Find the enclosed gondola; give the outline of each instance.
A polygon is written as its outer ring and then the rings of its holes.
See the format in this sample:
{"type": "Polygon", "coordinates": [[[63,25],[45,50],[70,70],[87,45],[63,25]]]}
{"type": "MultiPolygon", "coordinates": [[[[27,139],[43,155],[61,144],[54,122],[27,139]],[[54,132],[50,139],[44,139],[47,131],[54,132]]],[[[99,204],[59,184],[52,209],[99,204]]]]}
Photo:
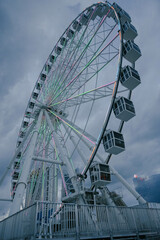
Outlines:
{"type": "Polygon", "coordinates": [[[141,56],[141,52],[139,47],[137,47],[139,46],[135,44],[134,41],[130,40],[126,42],[123,47],[124,47],[123,54],[124,58],[130,62],[133,63],[141,56]]]}
{"type": "Polygon", "coordinates": [[[123,121],[127,121],[134,117],[135,115],[135,111],[134,106],[132,101],[124,97],[120,97],[116,99],[114,103],[113,110],[116,117],[117,118],[123,121]]]}
{"type": "Polygon", "coordinates": [[[134,40],[137,36],[138,34],[136,29],[131,23],[127,21],[127,22],[124,23],[122,27],[123,31],[123,37],[126,41],[130,40],[134,40]]]}
{"type": "Polygon", "coordinates": [[[123,135],[119,132],[118,132],[111,130],[107,130],[103,137],[103,143],[105,151],[109,153],[117,155],[118,154],[124,151],[125,149],[125,145],[123,135]]]}
{"type": "Polygon", "coordinates": [[[120,81],[122,85],[130,90],[132,90],[138,86],[141,82],[139,74],[136,70],[128,65],[128,66],[123,67],[121,73],[120,77],[120,81]]]}
{"type": "Polygon", "coordinates": [[[98,187],[98,186],[102,186],[106,185],[111,182],[111,178],[109,166],[105,164],[100,163],[96,163],[92,165],[89,170],[90,174],[90,177],[92,185],[94,185],[98,187]]]}

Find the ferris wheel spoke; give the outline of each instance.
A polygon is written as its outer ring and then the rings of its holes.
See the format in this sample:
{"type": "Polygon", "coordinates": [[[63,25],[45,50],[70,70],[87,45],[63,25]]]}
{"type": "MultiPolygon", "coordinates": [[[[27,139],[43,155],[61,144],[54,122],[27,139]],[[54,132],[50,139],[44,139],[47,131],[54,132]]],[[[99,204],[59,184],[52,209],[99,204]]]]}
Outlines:
{"type": "MultiPolygon", "coordinates": [[[[70,68],[68,69],[73,68],[73,65],[78,61],[80,60],[78,59],[81,59],[89,45],[88,46],[88,41],[85,43],[84,41],[83,43],[83,39],[85,35],[86,33],[86,37],[85,37],[88,40],[88,35],[90,37],[91,37],[90,41],[92,41],[93,37],[94,37],[95,31],[92,30],[96,27],[95,26],[87,33],[88,28],[87,28],[90,21],[89,21],[82,34],[80,38],[76,44],[75,43],[74,49],[71,49],[73,50],[69,52],[72,52],[71,56],[68,61],[67,65],[67,67],[69,63],[70,68]],[[79,56],[77,60],[75,58],[77,54],[77,56],[79,56]],[[76,61],[75,63],[75,59],[76,61]]],[[[97,22],[98,27],[99,27],[100,23],[101,25],[101,20],[97,22]]],[[[64,71],[59,81],[59,83],[62,78],[65,72],[66,71],[64,71]]],[[[72,40],[70,45],[75,42],[73,41],[72,43],[72,40]]],[[[61,64],[61,66],[65,65],[63,64],[65,63],[61,64]]],[[[65,66],[65,70],[67,69],[65,66]]],[[[94,12],[96,10],[95,8],[94,12]]],[[[97,31],[98,29],[97,27],[97,31]]],[[[61,68],[62,70],[62,67],[61,68]]],[[[85,39],[84,40],[85,41],[85,39]]]]}
{"type": "Polygon", "coordinates": [[[72,159],[71,155],[67,147],[66,148],[66,143],[64,137],[64,135],[62,131],[60,126],[59,125],[59,129],[61,136],[60,134],[62,144],[65,152],[66,152],[66,156],[67,155],[70,162],[72,166],[72,167],[74,170],[75,172],[75,169],[72,159]]]}
{"type": "MultiPolygon", "coordinates": [[[[56,85],[55,83],[53,84],[54,88],[52,91],[57,87],[57,83],[59,83],[64,75],[67,69],[69,70],[72,66],[74,64],[75,58],[78,54],[78,52],[82,53],[80,54],[80,58],[82,54],[86,47],[86,45],[87,44],[83,43],[83,39],[86,33],[87,36],[87,37],[93,35],[90,33],[94,31],[93,30],[92,28],[88,34],[87,32],[87,27],[90,21],[89,21],[82,34],[80,38],[76,43],[75,45],[74,37],[76,37],[75,33],[74,36],[72,39],[68,48],[68,52],[65,57],[63,62],[60,62],[60,65],[57,66],[57,70],[61,71],[60,72],[58,76],[54,78],[58,80],[56,80],[56,85]],[[81,50],[81,44],[82,46],[84,44],[84,46],[81,50]],[[63,66],[65,66],[64,71],[63,68],[63,66]],[[72,49],[72,45],[73,45],[73,49],[72,49]],[[62,74],[62,69],[63,71],[63,73],[62,74]],[[68,56],[71,55],[70,57],[68,56]],[[71,48],[72,50],[71,52],[71,48]]],[[[94,12],[96,9],[95,7],[95,9],[94,12]]]]}
{"type": "MultiPolygon", "coordinates": [[[[80,138],[80,139],[88,149],[88,151],[89,149],[92,153],[94,146],[90,144],[87,140],[81,137],[80,138]]],[[[103,163],[105,163],[105,159],[97,152],[96,157],[103,163]]],[[[77,136],[78,137],[80,136],[75,132],[75,133],[77,136]]]]}
{"type": "MultiPolygon", "coordinates": [[[[69,168],[72,168],[71,167],[70,163],[69,166],[68,164],[70,161],[69,157],[66,158],[66,155],[64,153],[64,149],[62,149],[62,147],[60,143],[59,144],[58,136],[54,131],[54,127],[51,121],[49,114],[45,111],[45,115],[48,123],[50,127],[52,130],[52,135],[56,144],[56,145],[59,149],[59,152],[62,156],[62,161],[65,160],[65,162],[66,166],[67,164],[69,168]]],[[[71,173],[72,172],[73,175],[73,170],[70,169],[71,173]]]]}
{"type": "MultiPolygon", "coordinates": [[[[85,67],[70,81],[60,92],[54,99],[54,101],[67,89],[70,87],[71,88],[70,84],[71,85],[73,86],[73,85],[80,76],[92,63],[105,49],[109,47],[109,45],[120,35],[118,34],[110,41],[111,42],[107,44],[97,55],[93,57],[85,67]]],[[[111,60],[115,58],[118,55],[119,51],[118,53],[109,60],[108,60],[106,64],[102,65],[99,70],[99,71],[110,62],[111,62],[111,60]]],[[[93,76],[90,76],[89,79],[90,79],[97,73],[93,74],[93,76]]]]}
{"type": "Polygon", "coordinates": [[[49,112],[59,119],[61,121],[67,125],[73,130],[78,133],[83,137],[85,138],[93,144],[95,144],[96,138],[95,138],[85,131],[72,122],[63,117],[63,118],[56,114],[50,110],[49,111],[49,112]]]}
{"type": "MultiPolygon", "coordinates": [[[[66,124],[62,123],[65,129],[71,137],[70,138],[72,142],[75,147],[72,153],[71,157],[71,159],[73,155],[76,150],[80,156],[82,160],[85,165],[87,164],[87,160],[88,160],[83,154],[83,153],[78,146],[80,140],[81,141],[82,141],[85,146],[92,152],[94,148],[94,146],[90,144],[89,143],[86,139],[81,136],[76,132],[74,133],[77,135],[78,139],[79,139],[77,143],[73,140],[73,136],[71,136],[71,132],[70,134],[67,128],[67,127],[69,127],[64,125],[66,124]]],[[[97,155],[98,159],[102,160],[101,156],[99,156],[98,152],[97,155]]],[[[104,163],[104,158],[103,161],[104,163]]]]}
{"type": "MultiPolygon", "coordinates": [[[[80,108],[80,105],[75,105],[73,113],[70,119],[71,121],[71,122],[75,123],[75,122],[77,118],[78,113],[80,108]]],[[[66,102],[64,105],[64,112],[66,107],[66,102]]],[[[85,86],[84,85],[83,90],[85,90],[85,86]]],[[[72,130],[70,127],[70,134],[72,130]]],[[[67,141],[67,139],[69,136],[68,134],[68,136],[65,141],[67,141]]],[[[88,122],[87,120],[86,124],[86,126],[88,122]]],[[[85,131],[85,128],[84,129],[85,131]]],[[[66,133],[65,134],[66,136],[66,133]]]]}
{"type": "MultiPolygon", "coordinates": [[[[84,81],[80,80],[82,81],[78,81],[82,84],[79,86],[74,86],[74,89],[72,86],[71,90],[70,88],[66,94],[65,92],[65,97],[71,98],[72,96],[73,95],[79,90],[88,82],[95,76],[107,65],[116,57],[117,57],[118,54],[116,55],[102,66],[100,69],[96,70],[97,71],[86,80],[84,81]]],[[[63,97],[61,100],[63,101],[63,97]]]]}
{"type": "MultiPolygon", "coordinates": [[[[91,39],[90,39],[85,48],[79,57],[77,61],[77,62],[75,62],[73,66],[76,66],[77,68],[76,63],[78,62],[79,59],[80,61],[85,52],[89,47],[90,44],[94,38],[94,37],[98,31],[102,24],[105,19],[106,18],[102,19],[102,20],[98,27],[95,31],[95,33],[91,39]]],[[[95,53],[98,52],[98,51],[103,44],[104,42],[110,35],[114,29],[116,25],[116,23],[113,28],[111,30],[103,40],[98,48],[96,52],[93,53],[97,54],[95,53]]],[[[61,84],[58,88],[59,89],[64,81],[66,80],[64,79],[61,84]]],[[[71,71],[73,67],[72,67],[70,71],[71,71]]],[[[107,18],[107,15],[106,16],[107,18]]]]}
{"type": "MultiPolygon", "coordinates": [[[[64,91],[72,82],[74,82],[75,83],[78,78],[79,82],[82,82],[79,80],[82,80],[83,82],[83,76],[86,77],[87,73],[84,71],[88,71],[89,67],[91,67],[95,65],[97,68],[97,66],[94,61],[101,53],[103,51],[111,44],[109,42],[108,46],[107,46],[103,49],[102,49],[100,53],[99,53],[91,59],[87,65],[83,66],[81,67],[83,67],[81,71],[77,74],[77,77],[76,75],[68,85],[67,83],[67,86],[63,89],[61,91],[57,96],[58,96],[63,92],[63,90],[65,94],[65,91],[64,91]],[[80,79],[79,78],[80,76],[80,79]]],[[[104,59],[103,60],[105,60],[104,66],[105,66],[118,55],[118,52],[115,54],[116,55],[111,58],[111,56],[108,56],[112,59],[105,59],[103,58],[105,57],[100,57],[104,59]]],[[[91,75],[91,73],[89,70],[89,74],[91,75]]],[[[99,71],[103,68],[102,66],[99,71]]],[[[103,63],[100,64],[103,66],[103,63]]],[[[93,67],[94,71],[96,70],[93,67]]],[[[92,77],[88,78],[91,79],[91,78],[92,77]]],[[[56,99],[55,97],[54,101],[56,99]]],[[[93,76],[95,75],[94,73],[93,76]]],[[[99,63],[98,65],[100,65],[99,63]]],[[[116,37],[115,38],[116,40],[116,37]]],[[[113,40],[114,42],[114,39],[113,40]]]]}
{"type": "MultiPolygon", "coordinates": [[[[91,104],[90,110],[89,110],[85,125],[83,129],[83,132],[87,130],[86,129],[88,125],[91,114],[94,106],[95,100],[93,100],[91,104]]],[[[74,150],[72,153],[72,155],[73,155],[76,149],[76,147],[79,148],[79,145],[81,141],[82,138],[83,137],[78,135],[79,140],[78,141],[74,150]]],[[[97,87],[98,77],[98,73],[96,76],[95,87],[97,87]]],[[[80,106],[82,105],[78,105],[79,110],[80,108],[80,106]]],[[[70,130],[70,134],[71,132],[73,130],[70,130]]],[[[85,90],[85,86],[84,84],[84,88],[85,90]]],[[[82,103],[82,99],[81,97],[81,101],[82,103]]],[[[95,91],[94,94],[95,96],[95,91]]],[[[97,60],[96,61],[97,63],[97,60]]],[[[75,119],[76,121],[76,118],[75,119]]],[[[72,122],[72,119],[71,120],[72,122]]],[[[75,121],[74,122],[75,124],[75,121]]],[[[67,142],[67,139],[66,140],[67,142]]]]}
{"type": "MultiPolygon", "coordinates": [[[[83,32],[79,40],[78,38],[77,41],[73,41],[75,40],[74,37],[76,38],[76,37],[75,33],[72,39],[68,48],[68,51],[62,63],[61,61],[60,63],[61,64],[57,66],[57,70],[56,74],[57,73],[59,69],[59,73],[58,76],[55,77],[56,81],[56,85],[54,82],[54,88],[56,88],[58,83],[59,83],[62,78],[67,70],[69,70],[73,64],[75,60],[75,58],[78,54],[78,52],[82,52],[83,48],[81,50],[81,46],[83,42],[83,38],[87,30],[87,25],[83,32]],[[64,65],[64,70],[63,68],[64,65]],[[63,73],[62,71],[63,69],[63,73]]],[[[86,44],[83,46],[86,47],[86,44]]],[[[54,89],[51,90],[54,91],[54,89]]]]}
{"type": "MultiPolygon", "coordinates": [[[[77,145],[76,141],[74,140],[74,136],[70,134],[70,132],[66,125],[62,122],[63,126],[66,131],[66,132],[72,143],[74,147],[74,150],[75,148],[81,158],[84,164],[86,165],[87,162],[85,157],[81,150],[80,149],[77,145]]],[[[72,160],[73,153],[71,154],[71,158],[72,160]]]]}
{"type": "Polygon", "coordinates": [[[70,107],[88,102],[102,98],[112,95],[113,89],[107,87],[114,85],[115,81],[107,84],[85,92],[81,93],[80,94],[67,99],[61,101],[53,104],[53,105],[50,106],[54,107],[58,105],[60,105],[67,102],[67,105],[66,103],[65,108],[70,107]],[[83,95],[83,99],[82,97],[83,95]]]}

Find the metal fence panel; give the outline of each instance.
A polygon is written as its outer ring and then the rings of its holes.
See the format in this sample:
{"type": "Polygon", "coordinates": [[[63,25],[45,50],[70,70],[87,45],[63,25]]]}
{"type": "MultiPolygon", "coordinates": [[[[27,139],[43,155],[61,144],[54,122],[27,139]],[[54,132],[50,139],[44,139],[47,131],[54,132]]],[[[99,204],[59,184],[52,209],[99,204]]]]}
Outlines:
{"type": "Polygon", "coordinates": [[[63,204],[51,203],[45,202],[47,203],[40,203],[39,201],[37,211],[36,234],[37,237],[49,237],[51,238],[56,236],[63,237],[71,236],[76,234],[76,222],[75,209],[75,205],[71,204],[63,204]]]}
{"type": "Polygon", "coordinates": [[[1,222],[0,223],[0,238],[1,240],[5,240],[16,239],[17,240],[24,237],[29,237],[34,235],[34,226],[36,210],[36,205],[32,205],[32,206],[25,209],[5,219],[1,222]]]}
{"type": "Polygon", "coordinates": [[[82,205],[44,202],[37,202],[37,204],[31,206],[7,218],[0,222],[0,239],[3,240],[26,238],[33,236],[39,238],[49,238],[47,239],[55,238],[64,239],[68,237],[72,238],[86,237],[114,236],[119,235],[123,236],[129,234],[147,233],[160,232],[160,209],[146,208],[144,206],[131,208],[127,207],[119,207],[96,205],[82,205]]]}

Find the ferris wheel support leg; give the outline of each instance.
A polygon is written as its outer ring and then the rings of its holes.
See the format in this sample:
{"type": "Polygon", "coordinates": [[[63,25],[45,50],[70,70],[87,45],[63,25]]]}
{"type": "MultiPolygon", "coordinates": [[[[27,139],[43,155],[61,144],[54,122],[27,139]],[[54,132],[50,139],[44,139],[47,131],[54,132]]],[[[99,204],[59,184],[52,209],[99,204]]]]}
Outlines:
{"type": "MultiPolygon", "coordinates": [[[[65,155],[63,150],[55,133],[55,131],[49,115],[46,110],[45,113],[46,119],[49,125],[50,129],[52,132],[55,142],[57,146],[57,147],[62,155],[63,160],[67,168],[69,174],[69,178],[70,177],[75,190],[78,194],[79,191],[79,187],[78,186],[76,174],[73,169],[69,161],[69,160],[66,155],[65,155]]],[[[96,222],[95,224],[90,214],[89,208],[87,211],[84,211],[84,216],[87,220],[88,222],[94,224],[95,226],[96,222]]],[[[78,203],[83,205],[85,204],[84,200],[80,194],[79,200],[78,200],[79,202],[78,203]]]]}
{"type": "Polygon", "coordinates": [[[69,161],[69,160],[65,154],[63,148],[62,150],[62,146],[59,143],[59,141],[55,133],[54,127],[50,118],[49,113],[48,115],[47,111],[44,110],[45,112],[46,119],[51,131],[52,131],[53,136],[56,143],[58,149],[62,156],[62,158],[67,168],[69,176],[71,179],[73,185],[75,189],[75,191],[78,191],[78,188],[76,178],[76,174],[72,167],[70,162],[69,161]]]}
{"type": "Polygon", "coordinates": [[[19,180],[15,194],[15,195],[10,212],[10,216],[11,215],[19,211],[20,210],[20,206],[22,202],[24,193],[27,183],[27,181],[31,165],[32,161],[32,159],[36,143],[38,135],[38,132],[41,125],[42,115],[43,115],[43,111],[41,109],[39,116],[38,115],[38,120],[34,131],[32,137],[29,147],[29,148],[26,154],[25,160],[23,166],[22,172],[19,180]]]}
{"type": "Polygon", "coordinates": [[[113,173],[120,181],[128,190],[136,199],[139,203],[140,204],[145,204],[147,203],[141,195],[133,189],[123,177],[112,167],[110,165],[110,168],[113,173]]]}
{"type": "Polygon", "coordinates": [[[8,173],[9,169],[10,170],[15,159],[22,148],[24,144],[25,141],[33,129],[34,125],[35,126],[34,122],[30,127],[26,135],[25,136],[23,141],[17,149],[14,155],[5,171],[0,180],[0,186],[2,184],[4,179],[8,173]]]}
{"type": "Polygon", "coordinates": [[[38,177],[36,181],[36,184],[33,197],[32,198],[32,202],[34,203],[36,199],[37,193],[38,195],[38,190],[39,186],[42,176],[43,170],[42,166],[41,166],[38,177]]]}

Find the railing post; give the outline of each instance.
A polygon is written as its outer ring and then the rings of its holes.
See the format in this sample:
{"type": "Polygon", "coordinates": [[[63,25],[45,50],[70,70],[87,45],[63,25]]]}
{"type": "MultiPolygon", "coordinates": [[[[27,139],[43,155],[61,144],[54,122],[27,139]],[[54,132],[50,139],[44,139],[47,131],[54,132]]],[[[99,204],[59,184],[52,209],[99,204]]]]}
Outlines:
{"type": "Polygon", "coordinates": [[[113,236],[111,227],[110,223],[109,210],[108,206],[106,206],[106,210],[107,216],[108,220],[107,218],[108,222],[107,220],[108,224],[109,232],[111,240],[113,239],[113,236]]]}
{"type": "Polygon", "coordinates": [[[160,209],[157,209],[156,207],[156,211],[157,217],[159,220],[158,222],[159,224],[157,224],[157,230],[159,235],[160,233],[160,213],[160,209]]]}
{"type": "Polygon", "coordinates": [[[79,237],[79,226],[78,213],[78,208],[76,203],[75,206],[75,213],[76,227],[76,240],[77,240],[81,239],[79,237]]]}
{"type": "Polygon", "coordinates": [[[137,238],[138,240],[139,238],[139,232],[137,226],[137,224],[135,218],[134,213],[132,208],[130,208],[133,220],[133,222],[135,227],[137,238]]]}
{"type": "Polygon", "coordinates": [[[35,205],[35,221],[34,234],[35,239],[36,238],[37,230],[37,221],[38,207],[38,200],[35,205]]]}

